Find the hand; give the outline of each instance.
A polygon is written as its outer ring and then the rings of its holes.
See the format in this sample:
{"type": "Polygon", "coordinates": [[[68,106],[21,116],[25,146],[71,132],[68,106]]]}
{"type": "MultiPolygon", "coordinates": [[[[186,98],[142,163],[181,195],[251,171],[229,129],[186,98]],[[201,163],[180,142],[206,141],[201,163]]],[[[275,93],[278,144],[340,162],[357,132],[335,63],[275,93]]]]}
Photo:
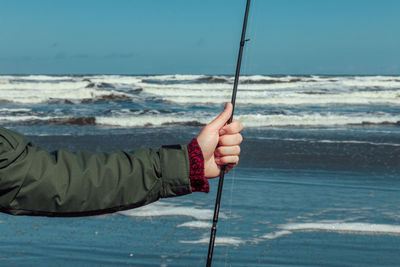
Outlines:
{"type": "Polygon", "coordinates": [[[232,113],[233,107],[231,103],[227,103],[222,113],[210,123],[204,127],[198,136],[197,140],[202,151],[204,159],[205,177],[207,178],[214,178],[220,175],[221,166],[226,164],[226,172],[227,172],[238,164],[240,151],[240,146],[239,146],[243,139],[239,132],[243,129],[243,125],[239,121],[233,120],[231,124],[226,124],[232,113]]]}

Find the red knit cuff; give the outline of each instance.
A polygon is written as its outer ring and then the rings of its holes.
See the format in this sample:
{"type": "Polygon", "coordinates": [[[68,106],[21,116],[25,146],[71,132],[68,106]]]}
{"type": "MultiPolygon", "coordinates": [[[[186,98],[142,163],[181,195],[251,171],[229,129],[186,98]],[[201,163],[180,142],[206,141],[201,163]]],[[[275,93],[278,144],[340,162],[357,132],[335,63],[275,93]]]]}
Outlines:
{"type": "Polygon", "coordinates": [[[209,193],[209,184],[208,180],[204,177],[204,158],[200,147],[198,143],[196,138],[193,138],[191,142],[187,146],[189,156],[190,168],[190,176],[191,188],[192,192],[202,192],[209,193]]]}

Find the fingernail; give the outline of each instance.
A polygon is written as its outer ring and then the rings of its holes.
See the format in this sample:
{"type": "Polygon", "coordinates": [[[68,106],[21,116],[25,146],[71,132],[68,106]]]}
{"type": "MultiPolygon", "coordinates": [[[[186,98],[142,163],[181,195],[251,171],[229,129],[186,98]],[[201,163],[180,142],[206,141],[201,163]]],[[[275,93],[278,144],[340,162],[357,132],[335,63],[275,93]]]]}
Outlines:
{"type": "Polygon", "coordinates": [[[219,135],[223,135],[227,132],[223,129],[222,129],[219,131],[219,135]]]}

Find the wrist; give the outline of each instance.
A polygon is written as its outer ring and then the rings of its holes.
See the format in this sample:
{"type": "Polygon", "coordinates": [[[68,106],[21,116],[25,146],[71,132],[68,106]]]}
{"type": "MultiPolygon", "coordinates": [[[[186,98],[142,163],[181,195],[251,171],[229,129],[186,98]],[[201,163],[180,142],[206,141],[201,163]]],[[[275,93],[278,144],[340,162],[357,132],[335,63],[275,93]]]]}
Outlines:
{"type": "Polygon", "coordinates": [[[193,138],[187,146],[189,158],[190,168],[190,176],[189,176],[191,184],[191,188],[192,192],[204,192],[209,193],[209,184],[204,174],[204,159],[203,154],[201,148],[198,143],[196,138],[193,138]]]}

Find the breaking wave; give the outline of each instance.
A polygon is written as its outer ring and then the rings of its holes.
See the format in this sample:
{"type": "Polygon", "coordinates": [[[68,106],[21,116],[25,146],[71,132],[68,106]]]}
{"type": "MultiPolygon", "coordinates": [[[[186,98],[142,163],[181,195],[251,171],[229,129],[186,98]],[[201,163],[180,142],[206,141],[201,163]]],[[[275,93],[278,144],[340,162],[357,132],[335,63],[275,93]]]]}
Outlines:
{"type": "MultiPolygon", "coordinates": [[[[0,101],[14,103],[45,103],[53,99],[62,99],[74,101],[97,98],[108,99],[130,99],[134,93],[144,92],[148,95],[155,95],[164,100],[183,104],[196,103],[222,103],[229,99],[232,87],[233,76],[211,75],[164,75],[142,76],[105,75],[83,76],[59,76],[32,75],[28,76],[0,76],[0,101]]],[[[244,104],[259,104],[263,105],[280,104],[296,105],[313,104],[321,105],[338,103],[351,104],[368,104],[381,103],[400,104],[400,77],[396,76],[334,76],[330,77],[318,76],[275,76],[254,75],[250,76],[242,76],[240,80],[238,102],[244,104]]]]}
{"type": "MultiPolygon", "coordinates": [[[[122,112],[107,111],[114,116],[84,116],[80,117],[68,116],[56,116],[28,115],[23,112],[22,115],[14,116],[6,116],[0,112],[0,122],[12,122],[28,124],[44,124],[42,123],[69,125],[100,125],[112,127],[123,127],[127,128],[136,127],[167,126],[173,125],[196,126],[204,126],[213,118],[213,114],[200,114],[202,115],[188,114],[181,115],[174,113],[161,113],[157,111],[147,110],[143,110],[131,111],[122,112]]],[[[351,126],[386,125],[400,126],[400,116],[389,115],[381,116],[350,116],[342,115],[324,114],[274,115],[261,115],[263,114],[245,115],[237,115],[236,119],[242,122],[245,127],[279,127],[302,126],[342,126],[346,125],[351,126]]]]}
{"type": "Polygon", "coordinates": [[[236,116],[236,119],[242,122],[245,126],[250,127],[279,126],[327,126],[350,125],[358,126],[375,125],[400,125],[400,116],[391,115],[381,116],[375,116],[377,117],[359,115],[359,116],[350,115],[320,114],[317,113],[313,114],[291,115],[263,115],[259,114],[253,115],[240,115],[236,116]]]}
{"type": "MultiPolygon", "coordinates": [[[[203,126],[220,112],[219,107],[230,99],[234,77],[227,75],[176,75],[86,75],[80,76],[14,75],[0,76],[0,122],[7,124],[39,125],[98,125],[113,128],[123,128],[179,125],[190,126],[203,126]]],[[[274,76],[260,75],[241,76],[237,101],[238,107],[235,117],[247,127],[339,126],[362,126],[379,125],[400,126],[400,76],[332,76],[310,75],[297,76],[289,75],[274,76]]]]}

